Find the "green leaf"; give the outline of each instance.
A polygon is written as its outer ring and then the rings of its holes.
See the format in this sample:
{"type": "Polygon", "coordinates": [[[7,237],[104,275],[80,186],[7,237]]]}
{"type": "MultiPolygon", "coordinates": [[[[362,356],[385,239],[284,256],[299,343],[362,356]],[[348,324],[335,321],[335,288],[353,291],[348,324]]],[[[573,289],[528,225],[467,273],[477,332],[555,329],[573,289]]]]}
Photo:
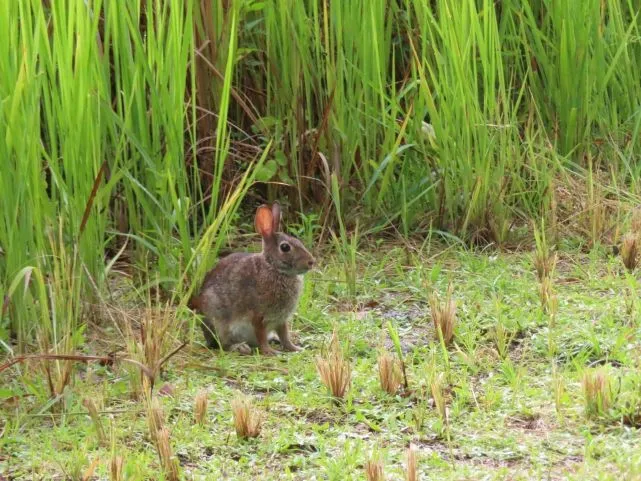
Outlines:
{"type": "Polygon", "coordinates": [[[256,181],[262,182],[266,182],[272,179],[276,173],[278,169],[278,165],[276,161],[271,159],[261,166],[257,168],[255,177],[256,181]]]}
{"type": "Polygon", "coordinates": [[[284,167],[287,165],[287,158],[282,150],[279,150],[275,152],[275,159],[279,166],[284,167]]]}
{"type": "Polygon", "coordinates": [[[0,399],[7,399],[12,397],[17,394],[17,393],[12,390],[13,389],[4,388],[0,388],[0,399]]]}

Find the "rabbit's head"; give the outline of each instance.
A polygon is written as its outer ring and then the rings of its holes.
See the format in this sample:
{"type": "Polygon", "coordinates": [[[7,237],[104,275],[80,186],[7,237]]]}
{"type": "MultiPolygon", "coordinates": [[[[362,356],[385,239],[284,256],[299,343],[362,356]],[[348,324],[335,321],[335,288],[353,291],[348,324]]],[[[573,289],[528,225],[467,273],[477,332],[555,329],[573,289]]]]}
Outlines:
{"type": "Polygon", "coordinates": [[[280,232],[280,220],[281,218],[280,207],[278,203],[274,203],[271,208],[266,205],[261,205],[257,210],[255,220],[256,231],[262,236],[263,248],[263,255],[269,264],[282,273],[290,275],[298,275],[303,274],[308,271],[314,266],[315,260],[311,254],[299,240],[292,236],[280,232]]]}

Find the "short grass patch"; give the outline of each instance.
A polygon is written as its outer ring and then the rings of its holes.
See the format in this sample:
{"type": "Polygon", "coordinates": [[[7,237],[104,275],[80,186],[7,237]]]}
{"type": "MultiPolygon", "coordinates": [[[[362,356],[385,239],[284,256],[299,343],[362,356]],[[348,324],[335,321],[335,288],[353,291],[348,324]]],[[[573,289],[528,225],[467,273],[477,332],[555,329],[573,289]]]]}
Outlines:
{"type": "MultiPolygon", "coordinates": [[[[166,363],[155,382],[153,399],[133,393],[131,376],[140,375],[124,364],[87,363],[77,366],[77,375],[61,394],[51,399],[36,362],[18,364],[3,373],[0,403],[0,473],[9,479],[243,479],[342,480],[385,479],[613,479],[614,473],[632,478],[641,475],[641,463],[637,457],[641,407],[639,312],[630,308],[629,291],[636,287],[619,258],[600,252],[589,254],[560,250],[554,277],[558,308],[554,324],[539,302],[539,284],[530,253],[471,252],[432,248],[429,258],[418,250],[411,263],[401,265],[386,261],[397,254],[401,259],[406,246],[387,245],[384,249],[358,254],[362,271],[354,294],[342,278],[342,265],[332,257],[324,259],[324,266],[309,275],[304,299],[292,329],[305,350],[272,358],[208,351],[198,337],[166,363]],[[447,292],[449,284],[456,286],[457,320],[450,346],[438,341],[431,316],[430,292],[447,292]],[[338,403],[319,377],[316,362],[333,349],[351,364],[351,385],[338,403]],[[382,389],[380,374],[382,352],[394,363],[400,362],[390,333],[397,335],[408,385],[399,390],[400,374],[395,363],[393,389],[382,389]],[[260,415],[260,428],[249,435],[238,435],[239,412],[260,415]],[[607,387],[601,382],[607,372],[607,387]]],[[[87,353],[102,353],[107,346],[127,348],[115,325],[103,319],[90,332],[102,332],[100,338],[89,339],[84,348],[87,353]]]]}

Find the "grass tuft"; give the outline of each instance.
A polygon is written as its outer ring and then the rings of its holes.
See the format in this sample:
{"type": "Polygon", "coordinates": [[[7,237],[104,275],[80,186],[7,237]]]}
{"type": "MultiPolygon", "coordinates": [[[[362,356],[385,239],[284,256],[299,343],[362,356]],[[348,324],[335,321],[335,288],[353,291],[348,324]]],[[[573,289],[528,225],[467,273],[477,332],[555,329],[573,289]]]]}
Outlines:
{"type": "Polygon", "coordinates": [[[557,256],[556,252],[550,252],[545,245],[544,249],[537,245],[537,248],[533,256],[533,262],[539,283],[543,281],[543,280],[552,276],[556,266],[557,260],[557,256]]]}
{"type": "Polygon", "coordinates": [[[145,402],[149,433],[157,452],[159,459],[167,480],[172,481],[176,481],[180,479],[177,461],[174,457],[170,442],[170,434],[168,429],[165,425],[164,414],[160,403],[156,397],[150,398],[146,395],[145,402]]]}
{"type": "Polygon", "coordinates": [[[208,392],[203,390],[198,393],[195,398],[194,405],[194,417],[195,423],[201,425],[201,426],[205,424],[207,418],[208,400],[208,392]]]}
{"type": "Polygon", "coordinates": [[[396,394],[402,382],[402,376],[400,362],[393,356],[383,351],[378,357],[378,372],[380,384],[384,391],[390,394],[396,394]]]}
{"type": "Polygon", "coordinates": [[[418,469],[417,454],[416,449],[411,443],[407,450],[406,456],[407,460],[405,475],[405,481],[418,481],[418,469]]]}
{"type": "Polygon", "coordinates": [[[443,422],[447,423],[447,410],[444,391],[443,380],[443,373],[434,376],[433,377],[430,383],[430,388],[435,408],[439,417],[443,422]]]}
{"type": "Polygon", "coordinates": [[[241,439],[255,438],[259,436],[261,431],[263,419],[262,413],[257,410],[253,404],[250,398],[244,397],[236,397],[231,402],[234,425],[237,436],[241,439]]]}
{"type": "Polygon", "coordinates": [[[145,372],[140,371],[136,374],[132,373],[132,396],[137,397],[142,391],[149,392],[153,389],[155,381],[158,377],[164,364],[176,352],[172,348],[175,342],[173,334],[179,331],[175,310],[168,302],[163,305],[159,303],[153,308],[150,298],[147,301],[148,307],[142,310],[138,329],[134,330],[134,325],[127,313],[123,311],[123,331],[125,335],[129,356],[147,368],[145,372]]]}
{"type": "Polygon", "coordinates": [[[83,406],[86,408],[94,426],[99,442],[102,446],[106,446],[108,444],[108,440],[97,408],[95,402],[91,399],[87,398],[83,400],[83,406]]]}
{"type": "Polygon", "coordinates": [[[454,335],[454,330],[456,323],[456,303],[452,296],[453,294],[453,285],[450,283],[444,300],[442,302],[436,290],[429,296],[429,302],[431,314],[435,329],[437,340],[442,340],[446,346],[452,342],[454,335]]]}
{"type": "Polygon", "coordinates": [[[622,242],[620,255],[623,263],[627,270],[631,272],[635,270],[638,265],[639,251],[639,238],[637,234],[632,231],[624,236],[622,242]]]}
{"type": "Polygon", "coordinates": [[[145,403],[146,412],[147,416],[147,420],[150,437],[155,444],[157,444],[157,434],[164,426],[164,413],[157,398],[154,397],[150,399],[146,398],[145,403]]]}
{"type": "Polygon", "coordinates": [[[365,463],[364,467],[367,481],[385,481],[384,467],[384,463],[380,457],[376,456],[371,458],[365,463]]]}
{"type": "Polygon", "coordinates": [[[335,400],[343,399],[348,391],[351,384],[351,367],[349,361],[345,359],[340,344],[336,331],[334,331],[330,345],[324,357],[317,357],[316,362],[316,367],[322,382],[326,387],[335,400]]]}
{"type": "Polygon", "coordinates": [[[556,313],[558,309],[558,298],[554,290],[554,283],[551,277],[545,277],[540,284],[539,289],[539,295],[542,309],[546,313],[550,315],[550,319],[554,320],[556,313]]]}
{"type": "Polygon", "coordinates": [[[557,254],[548,244],[545,228],[543,221],[540,227],[533,223],[535,244],[535,251],[532,256],[532,260],[539,282],[543,282],[544,279],[552,277],[557,263],[557,254]]]}
{"type": "Polygon", "coordinates": [[[124,481],[123,473],[124,459],[122,456],[116,455],[111,458],[110,463],[110,481],[124,481]]]}
{"type": "Polygon", "coordinates": [[[599,418],[606,414],[610,408],[612,400],[611,382],[609,373],[603,369],[587,370],[583,375],[582,382],[582,386],[585,404],[585,413],[588,418],[599,418]]]}
{"type": "Polygon", "coordinates": [[[177,481],[180,479],[180,475],[178,466],[178,462],[174,455],[170,442],[169,430],[163,426],[156,434],[157,444],[157,449],[163,470],[168,481],[177,481]]]}

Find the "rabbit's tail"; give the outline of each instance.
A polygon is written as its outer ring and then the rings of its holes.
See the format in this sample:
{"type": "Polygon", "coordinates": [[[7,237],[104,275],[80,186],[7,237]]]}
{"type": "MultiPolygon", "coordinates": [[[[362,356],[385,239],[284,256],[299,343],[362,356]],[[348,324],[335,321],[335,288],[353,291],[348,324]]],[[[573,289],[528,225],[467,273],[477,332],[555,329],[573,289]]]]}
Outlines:
{"type": "MultiPolygon", "coordinates": [[[[206,341],[207,346],[211,349],[220,349],[220,344],[217,337],[212,324],[205,318],[200,320],[201,327],[206,341]]],[[[190,298],[187,305],[191,310],[197,313],[202,313],[201,308],[200,310],[201,305],[200,296],[196,295],[190,298]]]]}

